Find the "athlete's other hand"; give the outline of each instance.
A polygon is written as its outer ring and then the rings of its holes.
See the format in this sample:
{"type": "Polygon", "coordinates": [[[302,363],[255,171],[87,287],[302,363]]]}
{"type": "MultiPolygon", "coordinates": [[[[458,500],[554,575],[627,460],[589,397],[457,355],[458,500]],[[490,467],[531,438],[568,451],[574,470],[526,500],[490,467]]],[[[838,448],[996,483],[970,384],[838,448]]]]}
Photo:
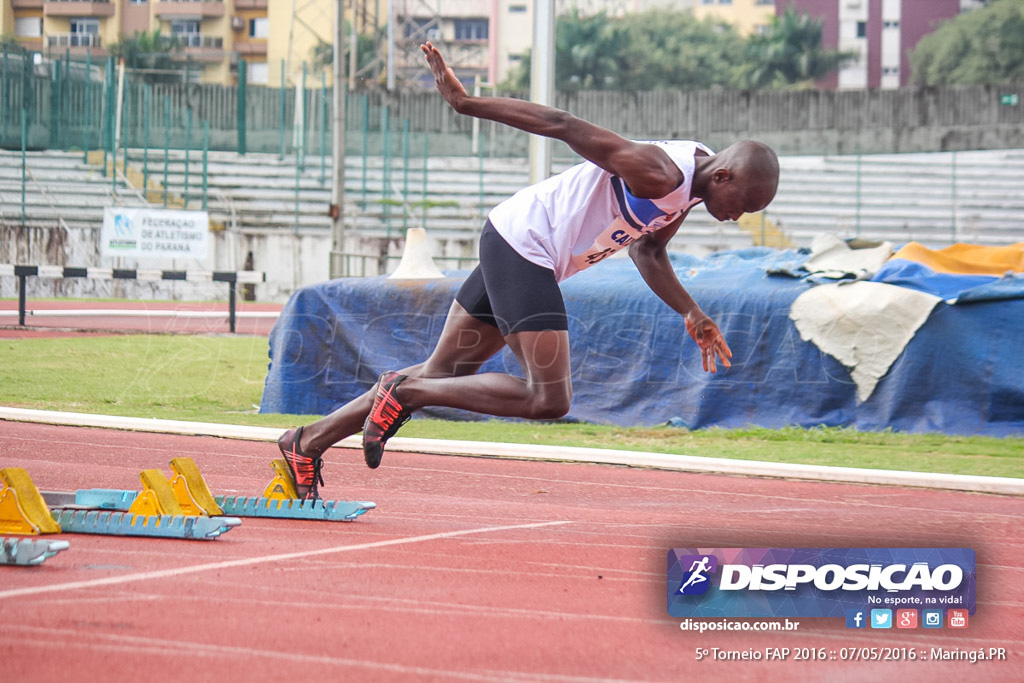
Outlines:
{"type": "Polygon", "coordinates": [[[717,364],[719,363],[726,368],[732,367],[730,361],[732,353],[717,325],[708,317],[702,313],[685,317],[687,331],[697,344],[701,351],[703,370],[713,373],[717,372],[717,364]]]}
{"type": "Polygon", "coordinates": [[[434,76],[437,89],[450,105],[457,111],[462,103],[468,96],[466,89],[455,75],[453,70],[447,66],[439,50],[428,41],[420,46],[422,50],[434,76]]]}

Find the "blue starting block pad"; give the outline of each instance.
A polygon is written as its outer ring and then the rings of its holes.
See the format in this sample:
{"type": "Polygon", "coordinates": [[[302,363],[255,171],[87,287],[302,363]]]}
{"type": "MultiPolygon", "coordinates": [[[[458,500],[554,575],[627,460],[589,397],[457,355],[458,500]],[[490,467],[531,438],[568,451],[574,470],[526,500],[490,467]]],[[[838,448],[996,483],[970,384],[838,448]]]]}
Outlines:
{"type": "MultiPolygon", "coordinates": [[[[225,515],[240,517],[253,517],[295,519],[329,521],[353,521],[362,514],[376,507],[375,502],[365,501],[310,501],[234,496],[215,496],[214,500],[223,510],[225,515]]],[[[83,489],[76,492],[74,504],[81,507],[105,510],[128,510],[139,493],[131,490],[111,489],[83,489]]]]}
{"type": "Polygon", "coordinates": [[[152,537],[204,540],[214,539],[241,524],[241,520],[235,517],[211,517],[187,515],[138,515],[119,511],[59,509],[51,512],[63,532],[72,533],[152,537]]]}
{"type": "Polygon", "coordinates": [[[68,549],[70,545],[67,541],[57,540],[43,540],[9,537],[0,538],[0,565],[9,565],[32,566],[41,564],[47,559],[56,555],[61,551],[68,549]]]}

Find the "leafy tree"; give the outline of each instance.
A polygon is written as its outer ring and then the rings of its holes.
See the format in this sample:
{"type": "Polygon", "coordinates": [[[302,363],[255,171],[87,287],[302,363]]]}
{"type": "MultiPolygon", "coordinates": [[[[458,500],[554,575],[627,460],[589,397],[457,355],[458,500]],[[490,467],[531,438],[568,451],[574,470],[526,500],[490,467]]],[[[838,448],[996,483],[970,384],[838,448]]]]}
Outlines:
{"type": "Polygon", "coordinates": [[[20,53],[25,51],[25,49],[13,34],[0,34],[0,51],[11,53],[20,53]]]}
{"type": "Polygon", "coordinates": [[[964,13],[943,23],[937,30],[920,40],[910,56],[914,82],[924,85],[969,84],[994,84],[1024,80],[1024,3],[1020,0],[995,0],[985,7],[964,13]]]}
{"type": "MultiPolygon", "coordinates": [[[[376,58],[377,42],[372,35],[357,34],[356,52],[357,58],[357,73],[364,73],[366,69],[372,65],[376,58]]],[[[320,40],[311,50],[311,61],[314,69],[325,69],[333,65],[334,51],[332,43],[320,40]]],[[[347,27],[345,35],[350,36],[347,27]]],[[[348,21],[345,26],[348,27],[348,21]]]]}
{"type": "Polygon", "coordinates": [[[748,44],[748,64],[745,82],[752,88],[769,88],[807,87],[841,67],[845,63],[855,58],[855,54],[822,48],[823,20],[815,20],[807,14],[801,14],[790,8],[781,15],[775,17],[768,31],[762,35],[752,37],[748,44]]]}
{"type": "Polygon", "coordinates": [[[174,37],[163,36],[158,28],[150,32],[137,32],[110,46],[110,54],[117,60],[124,59],[126,66],[138,72],[146,83],[172,82],[181,82],[184,71],[174,59],[173,53],[180,48],[180,41],[174,37]]]}
{"type": "Polygon", "coordinates": [[[667,89],[700,90],[716,87],[740,87],[739,75],[743,70],[746,40],[731,25],[712,19],[698,21],[689,14],[664,10],[656,10],[642,14],[628,15],[622,21],[625,34],[630,37],[624,49],[626,68],[624,76],[628,90],[648,90],[667,89]]]}
{"type": "MultiPolygon", "coordinates": [[[[566,14],[559,16],[556,26],[555,85],[560,91],[591,90],[705,89],[714,86],[733,86],[743,59],[743,39],[729,26],[712,20],[698,21],[688,12],[658,10],[611,18],[604,12],[586,17],[577,8],[566,14]]],[[[524,89],[528,87],[530,74],[530,58],[528,54],[503,86],[509,89],[524,89]]]]}

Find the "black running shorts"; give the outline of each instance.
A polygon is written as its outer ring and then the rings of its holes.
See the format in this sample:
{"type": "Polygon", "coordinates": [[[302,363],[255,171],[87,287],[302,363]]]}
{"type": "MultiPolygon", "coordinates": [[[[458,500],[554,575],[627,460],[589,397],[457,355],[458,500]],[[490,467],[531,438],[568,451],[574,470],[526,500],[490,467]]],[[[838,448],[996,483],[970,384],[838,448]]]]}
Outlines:
{"type": "Polygon", "coordinates": [[[513,332],[556,330],[568,330],[566,310],[561,292],[552,270],[532,263],[515,251],[496,230],[488,220],[481,234],[479,251],[480,261],[456,294],[456,301],[477,320],[496,326],[504,337],[513,332]]]}

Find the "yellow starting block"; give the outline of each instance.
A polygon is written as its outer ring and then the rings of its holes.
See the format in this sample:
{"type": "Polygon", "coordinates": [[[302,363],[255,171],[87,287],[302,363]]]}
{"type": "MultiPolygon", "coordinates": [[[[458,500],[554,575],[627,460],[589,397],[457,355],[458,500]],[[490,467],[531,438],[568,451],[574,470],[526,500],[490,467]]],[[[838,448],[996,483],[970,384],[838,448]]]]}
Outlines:
{"type": "Polygon", "coordinates": [[[216,501],[194,461],[188,457],[178,457],[170,460],[171,468],[176,473],[170,482],[179,503],[186,514],[217,516],[223,515],[224,511],[216,501]]]}
{"type": "Polygon", "coordinates": [[[274,477],[263,493],[264,498],[272,500],[293,500],[299,498],[294,480],[286,461],[283,459],[278,459],[271,462],[272,467],[275,473],[274,477]]]}
{"type": "Polygon", "coordinates": [[[16,467],[0,469],[3,487],[0,491],[0,533],[23,535],[32,535],[61,533],[61,527],[54,519],[42,496],[25,469],[16,467]]]}

